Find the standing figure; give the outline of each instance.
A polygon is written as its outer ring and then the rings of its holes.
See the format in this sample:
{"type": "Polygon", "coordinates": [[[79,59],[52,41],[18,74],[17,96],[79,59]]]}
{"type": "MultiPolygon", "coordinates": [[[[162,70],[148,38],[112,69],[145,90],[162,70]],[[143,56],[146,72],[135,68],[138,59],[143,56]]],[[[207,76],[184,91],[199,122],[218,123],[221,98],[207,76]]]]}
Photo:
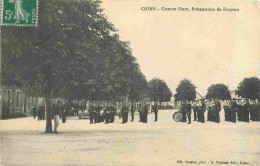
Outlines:
{"type": "Polygon", "coordinates": [[[198,116],[199,108],[195,102],[193,109],[194,120],[192,121],[197,121],[198,117],[197,119],[198,116]]]}
{"type": "Polygon", "coordinates": [[[66,105],[62,105],[61,107],[62,117],[62,123],[66,123],[66,119],[67,113],[65,106],[66,105]]]}
{"type": "Polygon", "coordinates": [[[135,103],[131,103],[131,109],[130,107],[131,115],[131,121],[134,121],[134,117],[135,109],[135,103]]]}
{"type": "Polygon", "coordinates": [[[205,123],[205,119],[204,114],[206,110],[206,107],[204,99],[201,101],[201,105],[199,107],[198,117],[198,121],[202,123],[205,123]]]}
{"type": "Polygon", "coordinates": [[[113,104],[111,104],[110,107],[110,123],[113,123],[114,121],[115,114],[116,112],[116,106],[113,104]]]}
{"type": "Polygon", "coordinates": [[[41,107],[42,106],[38,105],[37,112],[38,120],[41,120],[41,107]]]}
{"type": "Polygon", "coordinates": [[[148,103],[144,102],[143,113],[143,123],[147,123],[148,117],[147,119],[148,113],[149,105],[148,107],[149,103],[147,102],[148,103]]]}
{"type": "Polygon", "coordinates": [[[89,112],[90,120],[90,124],[93,124],[94,120],[94,110],[93,103],[89,103],[88,112],[89,112]]]}
{"type": "Polygon", "coordinates": [[[230,120],[232,123],[236,123],[236,116],[237,108],[238,110],[237,104],[234,98],[231,102],[230,111],[230,120]]]}
{"type": "Polygon", "coordinates": [[[122,123],[127,123],[128,117],[128,107],[126,102],[124,103],[123,104],[121,109],[122,117],[122,123]]]}
{"type": "Polygon", "coordinates": [[[153,121],[157,122],[158,116],[158,106],[156,102],[154,102],[154,105],[152,107],[152,111],[155,115],[155,120],[153,121]]]}
{"type": "Polygon", "coordinates": [[[219,100],[214,100],[214,105],[215,103],[214,107],[215,107],[214,111],[215,109],[214,116],[215,114],[214,119],[216,123],[220,123],[220,117],[219,113],[221,110],[221,104],[219,100]]]}
{"type": "Polygon", "coordinates": [[[188,120],[188,124],[191,124],[191,106],[190,102],[186,102],[188,103],[184,103],[186,104],[185,109],[186,115],[187,113],[188,120]]]}
{"type": "Polygon", "coordinates": [[[249,122],[249,117],[250,109],[251,107],[248,99],[246,99],[246,103],[244,107],[244,118],[245,122],[249,122]]]}
{"type": "Polygon", "coordinates": [[[32,109],[33,110],[33,114],[34,120],[36,118],[37,110],[36,106],[34,105],[32,109]]]}
{"type": "Polygon", "coordinates": [[[187,122],[187,118],[186,120],[187,116],[186,118],[186,111],[185,113],[186,109],[186,105],[184,101],[182,101],[181,104],[180,112],[182,113],[183,117],[182,121],[183,123],[187,122]]]}

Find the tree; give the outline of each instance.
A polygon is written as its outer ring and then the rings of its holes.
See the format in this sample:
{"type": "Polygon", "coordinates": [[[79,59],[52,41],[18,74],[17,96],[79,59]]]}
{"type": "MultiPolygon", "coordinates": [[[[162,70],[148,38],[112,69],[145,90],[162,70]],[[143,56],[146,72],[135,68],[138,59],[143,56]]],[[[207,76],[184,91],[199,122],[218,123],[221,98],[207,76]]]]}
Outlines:
{"type": "Polygon", "coordinates": [[[239,84],[235,93],[239,96],[244,98],[255,99],[260,99],[260,82],[259,78],[255,77],[250,77],[252,78],[246,78],[242,81],[239,84]]]}
{"type": "Polygon", "coordinates": [[[163,102],[170,101],[171,97],[172,97],[172,93],[168,86],[167,85],[165,81],[157,78],[154,78],[148,82],[149,92],[150,100],[153,101],[158,101],[163,102]]]}
{"type": "Polygon", "coordinates": [[[195,99],[196,97],[196,92],[195,88],[196,89],[195,85],[191,83],[191,81],[187,79],[183,79],[179,84],[177,88],[176,89],[175,100],[177,101],[188,100],[190,101],[195,99]]]}
{"type": "Polygon", "coordinates": [[[79,99],[100,100],[109,100],[113,98],[118,99],[128,95],[133,99],[138,97],[147,88],[147,81],[141,72],[138,64],[133,56],[128,42],[124,42],[120,40],[113,25],[107,21],[106,16],[102,13],[103,9],[100,8],[100,1],[60,1],[47,0],[39,2],[39,22],[37,28],[29,27],[2,27],[3,49],[3,82],[5,85],[18,84],[29,93],[44,97],[46,101],[47,111],[46,132],[52,132],[51,109],[51,104],[52,98],[61,97],[67,100],[79,99]]]}
{"type": "Polygon", "coordinates": [[[222,84],[213,84],[206,90],[208,91],[206,95],[206,98],[209,99],[213,99],[226,100],[231,99],[231,96],[229,88],[226,85],[222,84]]]}

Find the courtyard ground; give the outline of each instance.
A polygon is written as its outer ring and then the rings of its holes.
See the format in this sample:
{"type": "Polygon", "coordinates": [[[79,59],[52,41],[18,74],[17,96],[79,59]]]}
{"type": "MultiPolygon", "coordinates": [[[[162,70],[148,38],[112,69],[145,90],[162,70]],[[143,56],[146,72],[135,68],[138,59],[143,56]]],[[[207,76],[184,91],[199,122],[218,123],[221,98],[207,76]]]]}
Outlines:
{"type": "Polygon", "coordinates": [[[135,115],[135,121],[125,124],[121,124],[121,120],[116,117],[114,124],[89,124],[89,119],[80,119],[70,116],[65,124],[61,123],[59,129],[59,134],[48,134],[44,133],[46,121],[37,121],[31,117],[6,120],[0,120],[0,153],[1,157],[0,166],[7,166],[13,165],[18,166],[72,166],[76,165],[105,166],[145,166],[159,166],[206,165],[235,165],[260,166],[260,122],[252,122],[248,123],[242,122],[232,123],[224,121],[223,111],[221,111],[221,123],[217,124],[212,122],[201,123],[192,121],[192,125],[173,121],[172,115],[176,110],[160,110],[158,122],[153,122],[154,118],[154,114],[149,114],[147,124],[138,122],[138,114],[135,115]]]}

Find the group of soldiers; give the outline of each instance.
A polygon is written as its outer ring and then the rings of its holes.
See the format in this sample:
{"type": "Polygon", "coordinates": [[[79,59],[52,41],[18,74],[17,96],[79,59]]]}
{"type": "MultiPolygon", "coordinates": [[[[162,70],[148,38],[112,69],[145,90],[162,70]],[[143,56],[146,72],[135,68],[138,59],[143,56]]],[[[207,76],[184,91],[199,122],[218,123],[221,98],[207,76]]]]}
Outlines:
{"type": "Polygon", "coordinates": [[[90,124],[94,123],[98,123],[106,121],[105,122],[106,124],[109,123],[113,123],[114,121],[114,117],[116,112],[116,108],[114,103],[112,102],[107,102],[103,103],[97,102],[90,102],[89,105],[88,109],[90,120],[90,124]]]}
{"type": "Polygon", "coordinates": [[[149,111],[150,109],[155,115],[155,121],[157,121],[158,117],[158,105],[155,101],[152,105],[152,103],[148,101],[132,102],[127,101],[123,102],[117,102],[119,103],[113,102],[90,102],[87,107],[87,109],[89,113],[90,120],[90,124],[95,123],[105,122],[105,124],[112,123],[114,122],[114,119],[117,114],[121,120],[122,118],[122,123],[127,123],[128,121],[129,111],[131,116],[131,121],[134,121],[135,112],[138,111],[139,113],[139,122],[147,123],[147,119],[149,111]]]}
{"type": "MultiPolygon", "coordinates": [[[[66,122],[66,118],[68,113],[68,108],[67,110],[66,104],[65,104],[60,101],[57,101],[52,103],[52,118],[53,120],[55,115],[59,115],[59,118],[62,119],[63,124],[64,123],[66,122]]],[[[34,119],[35,119],[37,115],[39,121],[40,120],[44,120],[45,118],[45,104],[43,101],[42,103],[38,105],[38,108],[35,104],[32,108],[32,111],[34,119]]]]}
{"type": "Polygon", "coordinates": [[[45,118],[45,106],[42,104],[40,104],[37,108],[34,104],[34,107],[32,108],[34,120],[35,119],[37,115],[39,121],[40,120],[44,120],[45,118]]]}
{"type": "MultiPolygon", "coordinates": [[[[181,112],[183,116],[181,121],[186,123],[188,118],[188,124],[191,124],[191,111],[193,108],[194,121],[199,121],[197,122],[205,123],[205,118],[204,114],[207,110],[207,121],[211,121],[216,123],[220,123],[220,119],[221,103],[218,99],[214,99],[210,100],[201,99],[201,100],[194,101],[192,105],[191,102],[187,101],[183,101],[181,102],[181,106],[179,112],[181,112]]],[[[248,99],[237,100],[233,99],[232,100],[223,102],[223,106],[225,113],[225,121],[236,123],[236,120],[240,121],[249,122],[250,120],[255,121],[260,121],[260,103],[256,100],[251,101],[250,103],[248,99]]]]}
{"type": "Polygon", "coordinates": [[[227,101],[225,102],[223,108],[224,106],[225,116],[225,120],[231,122],[236,123],[236,120],[246,122],[250,122],[250,120],[255,121],[260,121],[260,103],[256,100],[252,100],[250,103],[248,99],[237,100],[233,99],[231,101],[227,101]]]}

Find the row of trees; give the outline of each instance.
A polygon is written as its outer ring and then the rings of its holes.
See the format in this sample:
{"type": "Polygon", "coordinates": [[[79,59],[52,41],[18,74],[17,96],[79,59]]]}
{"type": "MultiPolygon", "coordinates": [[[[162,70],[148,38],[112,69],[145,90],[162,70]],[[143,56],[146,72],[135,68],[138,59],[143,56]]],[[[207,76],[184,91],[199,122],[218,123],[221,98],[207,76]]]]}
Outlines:
{"type": "Polygon", "coordinates": [[[46,102],[47,112],[46,132],[52,132],[51,111],[52,99],[57,97],[62,98],[69,102],[73,100],[81,99],[90,100],[112,100],[121,101],[127,98],[132,101],[150,97],[153,100],[168,101],[172,95],[168,87],[164,81],[158,79],[152,80],[148,83],[139,66],[134,56],[128,42],[121,41],[114,26],[108,21],[106,16],[103,14],[103,10],[100,6],[101,1],[94,1],[90,0],[82,1],[45,0],[39,2],[39,18],[38,27],[2,27],[2,81],[4,85],[15,85],[21,87],[28,95],[44,97],[46,102]],[[161,83],[166,90],[159,94],[157,92],[161,90],[161,83]],[[152,88],[158,89],[151,93],[152,88]]]}
{"type": "MultiPolygon", "coordinates": [[[[223,84],[219,83],[217,84],[213,84],[207,89],[207,93],[205,97],[207,99],[212,99],[227,100],[231,99],[231,93],[234,93],[239,96],[243,98],[254,99],[260,99],[260,82],[259,78],[255,77],[250,77],[252,78],[246,78],[242,81],[238,85],[237,89],[231,92],[227,86],[223,84]]],[[[196,91],[196,86],[189,81],[191,80],[185,79],[181,81],[176,89],[175,100],[179,101],[182,100],[193,100],[196,98],[196,94],[197,94],[201,95],[196,91]]]]}

